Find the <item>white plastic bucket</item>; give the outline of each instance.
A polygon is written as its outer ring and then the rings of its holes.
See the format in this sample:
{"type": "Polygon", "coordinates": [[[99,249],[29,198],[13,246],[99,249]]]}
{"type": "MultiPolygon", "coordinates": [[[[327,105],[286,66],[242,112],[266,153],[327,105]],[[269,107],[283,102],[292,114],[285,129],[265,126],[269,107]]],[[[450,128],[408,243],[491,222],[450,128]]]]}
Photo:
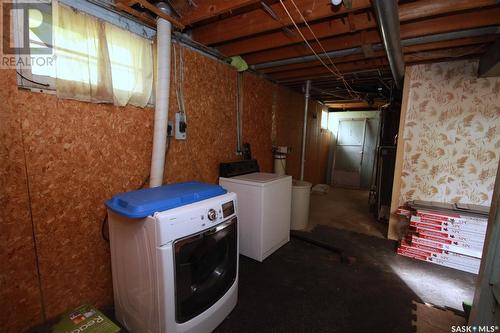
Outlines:
{"type": "Polygon", "coordinates": [[[292,196],[291,219],[291,230],[301,230],[306,228],[308,223],[309,215],[310,193],[312,184],[308,182],[297,180],[293,180],[292,185],[292,196]]]}

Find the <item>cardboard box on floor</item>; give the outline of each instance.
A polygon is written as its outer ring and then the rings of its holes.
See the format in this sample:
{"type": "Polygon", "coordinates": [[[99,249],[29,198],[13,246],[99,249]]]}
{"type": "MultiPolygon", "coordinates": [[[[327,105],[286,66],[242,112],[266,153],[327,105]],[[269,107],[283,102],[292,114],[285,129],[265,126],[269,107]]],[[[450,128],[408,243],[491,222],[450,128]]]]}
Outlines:
{"type": "Polygon", "coordinates": [[[77,332],[94,333],[113,333],[120,332],[120,328],[98,310],[90,305],[81,305],[75,309],[64,314],[58,324],[53,327],[52,333],[73,333],[77,332]]]}

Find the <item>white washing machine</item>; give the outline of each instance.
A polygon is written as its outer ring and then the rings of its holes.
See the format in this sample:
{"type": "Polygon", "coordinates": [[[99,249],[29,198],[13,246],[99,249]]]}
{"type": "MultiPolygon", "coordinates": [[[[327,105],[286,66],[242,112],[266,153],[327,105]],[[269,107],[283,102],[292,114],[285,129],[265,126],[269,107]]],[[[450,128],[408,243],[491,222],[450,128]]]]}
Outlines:
{"type": "Polygon", "coordinates": [[[195,182],[188,182],[120,194],[107,201],[109,223],[115,312],[117,320],[131,333],[201,333],[213,331],[227,316],[237,304],[238,274],[238,226],[236,194],[227,192],[219,186],[195,182]]]}
{"type": "Polygon", "coordinates": [[[283,245],[289,241],[290,237],[291,199],[292,180],[291,176],[257,172],[251,173],[228,178],[224,177],[219,177],[219,184],[227,190],[236,193],[238,198],[240,253],[255,260],[262,261],[283,245]]]}

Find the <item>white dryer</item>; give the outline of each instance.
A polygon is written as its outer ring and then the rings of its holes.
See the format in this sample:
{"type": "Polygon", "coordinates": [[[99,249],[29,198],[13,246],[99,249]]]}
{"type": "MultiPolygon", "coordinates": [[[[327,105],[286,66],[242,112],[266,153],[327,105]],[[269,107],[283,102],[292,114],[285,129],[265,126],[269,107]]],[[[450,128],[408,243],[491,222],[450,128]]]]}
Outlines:
{"type": "Polygon", "coordinates": [[[290,235],[291,201],[292,177],[285,175],[257,172],[231,177],[219,177],[219,184],[227,190],[236,193],[238,198],[240,253],[255,260],[262,261],[283,245],[289,241],[290,235]]]}
{"type": "Polygon", "coordinates": [[[238,227],[236,197],[235,193],[228,193],[219,186],[193,182],[188,182],[120,194],[107,202],[109,220],[113,283],[116,319],[131,333],[207,333],[213,331],[233,309],[237,302],[238,276],[238,227]]]}

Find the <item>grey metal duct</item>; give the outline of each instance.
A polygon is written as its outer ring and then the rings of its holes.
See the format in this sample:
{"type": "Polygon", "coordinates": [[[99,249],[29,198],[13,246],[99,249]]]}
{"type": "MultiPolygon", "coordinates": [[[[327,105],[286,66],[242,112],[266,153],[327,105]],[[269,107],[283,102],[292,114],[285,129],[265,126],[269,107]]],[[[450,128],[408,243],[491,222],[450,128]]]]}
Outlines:
{"type": "MultiPolygon", "coordinates": [[[[401,41],[402,46],[409,46],[440,41],[449,40],[494,34],[500,33],[500,26],[490,26],[492,27],[477,28],[465,30],[442,33],[405,39],[401,41]]],[[[304,56],[266,62],[249,66],[253,69],[258,70],[278,66],[288,65],[318,60],[314,54],[309,56],[304,56]]],[[[362,47],[357,47],[355,48],[351,48],[327,52],[326,55],[323,53],[318,55],[322,58],[330,57],[332,58],[341,57],[362,52],[362,47]]],[[[374,51],[383,49],[383,44],[376,44],[371,46],[374,51]]]]}
{"type": "MultiPolygon", "coordinates": [[[[317,60],[317,55],[310,55],[308,56],[304,56],[284,59],[251,65],[250,67],[256,70],[263,69],[271,67],[287,65],[298,63],[307,62],[317,60]]],[[[362,52],[362,49],[359,47],[355,48],[351,48],[328,52],[325,54],[323,53],[319,54],[319,58],[323,58],[332,57],[330,58],[346,56],[353,54],[362,52]]]]}
{"type": "Polygon", "coordinates": [[[393,76],[397,87],[401,88],[403,84],[403,80],[405,67],[401,43],[399,13],[398,5],[396,0],[373,0],[373,4],[380,32],[393,76]]]}

